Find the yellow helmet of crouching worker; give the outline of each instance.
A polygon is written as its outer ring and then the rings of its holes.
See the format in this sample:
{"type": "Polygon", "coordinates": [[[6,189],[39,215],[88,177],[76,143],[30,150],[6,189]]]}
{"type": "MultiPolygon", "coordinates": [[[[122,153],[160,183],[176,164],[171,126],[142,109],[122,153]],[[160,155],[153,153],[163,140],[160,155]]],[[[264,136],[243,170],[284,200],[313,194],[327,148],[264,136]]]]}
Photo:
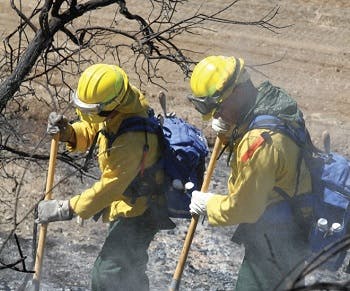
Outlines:
{"type": "Polygon", "coordinates": [[[124,97],[125,97],[128,86],[128,78],[125,72],[119,66],[104,64],[96,64],[89,67],[84,71],[79,79],[77,89],[73,96],[73,102],[81,119],[91,123],[96,123],[104,121],[109,114],[117,108],[120,103],[122,103],[124,97]]]}
{"type": "Polygon", "coordinates": [[[232,90],[237,84],[245,82],[249,79],[249,74],[246,72],[245,67],[244,60],[240,58],[221,56],[208,56],[199,62],[195,67],[191,76],[190,83],[193,96],[189,96],[189,100],[194,104],[196,108],[203,116],[205,120],[210,119],[214,115],[218,105],[226,99],[230,94],[224,94],[230,89],[232,90]]]}

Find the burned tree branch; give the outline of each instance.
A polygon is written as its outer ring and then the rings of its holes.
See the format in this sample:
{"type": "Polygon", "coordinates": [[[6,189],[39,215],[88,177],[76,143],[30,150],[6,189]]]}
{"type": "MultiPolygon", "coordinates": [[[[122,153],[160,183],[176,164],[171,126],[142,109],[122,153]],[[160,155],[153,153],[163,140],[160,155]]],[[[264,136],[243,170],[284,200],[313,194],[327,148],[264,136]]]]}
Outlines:
{"type": "MultiPolygon", "coordinates": [[[[25,80],[32,80],[47,73],[54,67],[58,70],[63,70],[63,64],[58,60],[60,56],[49,48],[53,46],[53,41],[59,32],[63,32],[67,39],[64,43],[62,41],[60,49],[66,52],[70,51],[69,41],[76,46],[75,52],[80,58],[83,49],[94,50],[94,47],[112,47],[106,44],[113,36],[111,32],[116,35],[122,35],[133,41],[129,43],[121,44],[113,46],[117,50],[122,47],[129,47],[136,60],[141,60],[140,56],[147,62],[141,62],[146,66],[139,70],[147,73],[148,80],[159,75],[155,74],[161,59],[178,65],[187,77],[190,73],[190,67],[194,62],[185,54],[185,50],[177,45],[174,41],[175,37],[184,33],[191,33],[194,28],[206,29],[199,26],[207,22],[222,23],[226,24],[259,26],[272,31],[288,27],[289,26],[278,26],[271,23],[278,13],[278,8],[274,8],[258,21],[240,21],[218,16],[233,7],[238,1],[233,1],[210,15],[197,12],[193,15],[182,20],[172,22],[176,7],[181,1],[150,1],[153,7],[160,5],[159,11],[153,15],[153,20],[146,21],[145,17],[131,12],[124,0],[117,1],[113,0],[91,0],[81,4],[76,1],[58,1],[46,0],[40,9],[39,18],[40,30],[33,26],[31,19],[38,12],[34,10],[30,17],[26,17],[23,12],[13,5],[17,13],[26,24],[31,27],[35,34],[32,40],[28,40],[27,45],[23,52],[16,52],[12,47],[8,38],[4,48],[9,49],[7,63],[11,72],[4,80],[0,86],[0,112],[4,111],[9,100],[11,100],[25,80]],[[134,32],[115,27],[115,22],[105,26],[85,26],[72,31],[68,26],[87,13],[114,4],[119,5],[119,13],[128,20],[138,23],[138,30],[134,32]],[[43,65],[40,74],[28,77],[33,68],[37,67],[41,58],[43,65]],[[50,59],[55,58],[62,65],[58,66],[52,65],[50,59]],[[12,67],[14,57],[18,57],[22,53],[15,68],[12,67]],[[94,30],[100,33],[90,33],[89,40],[84,40],[88,32],[93,32],[94,30]],[[69,5],[65,10],[63,4],[69,5]],[[99,43],[102,38],[103,42],[99,43]]],[[[75,54],[69,54],[69,58],[79,69],[80,65],[78,59],[74,59],[75,54]]],[[[149,13],[153,13],[154,9],[149,13]]]]}
{"type": "MultiPolygon", "coordinates": [[[[152,0],[146,1],[150,9],[135,13],[137,7],[127,6],[129,2],[125,0],[92,0],[88,1],[64,0],[38,0],[30,12],[24,12],[23,5],[15,6],[15,1],[11,0],[12,7],[21,22],[15,30],[7,35],[3,42],[4,57],[0,59],[0,114],[2,126],[0,137],[0,166],[3,166],[0,175],[10,181],[11,188],[5,191],[12,200],[4,201],[12,211],[12,207],[19,208],[20,194],[25,175],[32,165],[42,168],[42,162],[49,159],[48,155],[37,153],[33,148],[34,141],[25,140],[20,132],[17,122],[26,112],[30,111],[32,104],[44,104],[46,110],[42,114],[53,108],[57,111],[66,107],[74,84],[71,80],[75,79],[85,65],[112,58],[120,64],[129,63],[141,85],[150,83],[160,86],[167,82],[167,76],[162,75],[160,67],[170,63],[177,66],[186,78],[191,74],[191,65],[196,62],[192,59],[195,52],[183,47],[179,38],[183,34],[200,35],[200,30],[210,30],[205,27],[205,23],[254,25],[274,29],[281,29],[271,23],[278,12],[268,14],[254,22],[237,21],[223,16],[223,12],[228,12],[237,1],[233,1],[210,15],[200,13],[201,8],[178,18],[177,10],[180,4],[187,4],[185,0],[152,0]],[[107,7],[112,11],[103,23],[94,20],[96,10],[107,7]],[[20,179],[10,170],[4,168],[12,162],[25,171],[20,179]],[[29,99],[29,105],[24,102],[29,99]]],[[[62,183],[75,173],[80,177],[98,179],[93,175],[82,170],[81,161],[64,153],[59,153],[57,159],[74,170],[56,184],[62,183]]],[[[31,205],[22,216],[15,208],[12,223],[11,236],[18,226],[33,213],[36,205],[31,205]]],[[[38,118],[34,113],[31,117],[33,122],[38,118]]],[[[13,268],[24,261],[16,261],[13,268]]],[[[33,199],[37,202],[45,195],[33,199]]],[[[32,130],[29,125],[23,130],[32,130]]],[[[0,252],[4,246],[0,246],[0,252]]]]}
{"type": "MultiPolygon", "coordinates": [[[[39,57],[51,44],[55,33],[63,28],[67,23],[89,11],[97,9],[97,8],[107,6],[115,2],[111,0],[92,0],[78,6],[74,9],[65,11],[58,17],[54,17],[48,21],[45,10],[44,9],[40,17],[40,21],[42,28],[37,31],[32,41],[28,43],[27,47],[21,56],[17,65],[13,72],[10,75],[0,86],[0,112],[3,112],[7,103],[18,90],[22,82],[34,66],[39,57]]],[[[51,8],[50,1],[48,1],[46,8],[51,8]]]]}
{"type": "MultiPolygon", "coordinates": [[[[0,145],[0,151],[6,151],[15,155],[17,158],[22,160],[27,159],[34,161],[46,161],[50,160],[48,155],[38,154],[32,154],[12,148],[6,145],[0,145]]],[[[77,159],[67,155],[67,154],[63,153],[59,153],[56,158],[71,167],[77,170],[84,176],[97,180],[97,177],[90,174],[86,171],[83,170],[83,166],[82,166],[77,163],[77,159]]],[[[84,159],[84,157],[80,158],[78,159],[84,159]]],[[[11,159],[14,160],[14,158],[11,159]]]]}
{"type": "Polygon", "coordinates": [[[23,255],[21,247],[19,241],[18,237],[15,232],[14,235],[14,236],[18,251],[20,257],[21,258],[16,261],[12,263],[5,263],[0,260],[0,264],[3,266],[0,266],[0,270],[7,269],[11,269],[18,272],[29,273],[33,273],[36,271],[27,270],[26,266],[25,261],[27,258],[27,257],[23,255]],[[19,268],[15,266],[19,264],[23,265],[22,266],[22,268],[19,268]]]}
{"type": "Polygon", "coordinates": [[[31,22],[29,18],[28,18],[23,14],[21,10],[18,9],[14,3],[14,0],[11,0],[11,6],[12,8],[24,22],[24,23],[29,25],[35,33],[37,30],[37,29],[35,25],[31,22]]]}

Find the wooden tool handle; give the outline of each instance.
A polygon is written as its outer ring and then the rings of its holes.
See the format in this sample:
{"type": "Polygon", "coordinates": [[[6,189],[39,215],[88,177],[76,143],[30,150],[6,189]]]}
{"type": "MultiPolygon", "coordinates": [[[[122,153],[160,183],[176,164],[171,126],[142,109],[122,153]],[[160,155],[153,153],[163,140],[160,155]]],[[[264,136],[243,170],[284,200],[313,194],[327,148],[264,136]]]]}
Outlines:
{"type": "MultiPolygon", "coordinates": [[[[35,262],[33,279],[32,283],[34,287],[35,291],[39,291],[41,272],[43,258],[46,238],[47,228],[48,224],[41,224],[39,233],[38,244],[36,254],[35,262]]],[[[48,170],[47,178],[46,182],[45,199],[46,200],[52,199],[52,190],[54,179],[54,175],[57,155],[59,138],[59,134],[56,134],[52,139],[51,143],[49,163],[48,170]]]]}
{"type": "MultiPolygon", "coordinates": [[[[181,254],[173,276],[173,278],[169,290],[174,291],[179,290],[180,282],[183,271],[188,255],[189,251],[199,219],[199,215],[193,215],[190,223],[181,254]]],[[[203,183],[201,188],[201,192],[207,192],[209,187],[210,182],[216,163],[218,156],[221,150],[222,142],[217,136],[214,147],[209,163],[203,183]]]]}

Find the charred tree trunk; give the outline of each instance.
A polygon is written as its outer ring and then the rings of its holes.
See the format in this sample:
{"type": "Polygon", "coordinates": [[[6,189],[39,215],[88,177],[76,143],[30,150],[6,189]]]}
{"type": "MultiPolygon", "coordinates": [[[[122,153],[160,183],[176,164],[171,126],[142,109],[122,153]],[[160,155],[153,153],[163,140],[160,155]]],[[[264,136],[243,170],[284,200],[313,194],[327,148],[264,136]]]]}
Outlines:
{"type": "Polygon", "coordinates": [[[57,1],[55,2],[47,0],[44,7],[43,7],[39,17],[41,29],[38,29],[33,40],[29,42],[27,47],[20,58],[18,63],[14,70],[10,75],[0,86],[0,114],[4,111],[8,102],[19,89],[20,85],[31,70],[42,53],[50,47],[54,36],[59,30],[63,30],[65,25],[74,19],[82,15],[86,12],[96,9],[100,7],[104,7],[119,2],[114,0],[93,0],[81,5],[77,5],[76,1],[72,1],[70,7],[61,14],[59,12],[63,1],[57,1]],[[49,22],[48,20],[49,11],[52,17],[49,22]]]}
{"type": "Polygon", "coordinates": [[[49,47],[52,41],[52,38],[48,38],[43,32],[43,31],[39,29],[33,40],[22,55],[17,66],[10,76],[0,85],[0,113],[5,109],[8,102],[12,97],[18,90],[23,80],[30,72],[36,62],[38,58],[45,49],[49,47]]]}

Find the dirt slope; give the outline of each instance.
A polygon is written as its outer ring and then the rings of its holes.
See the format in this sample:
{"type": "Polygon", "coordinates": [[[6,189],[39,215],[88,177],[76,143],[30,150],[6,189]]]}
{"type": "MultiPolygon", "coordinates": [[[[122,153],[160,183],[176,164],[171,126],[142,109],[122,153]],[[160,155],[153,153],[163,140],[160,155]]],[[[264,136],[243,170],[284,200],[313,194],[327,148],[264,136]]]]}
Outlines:
{"type": "MultiPolygon", "coordinates": [[[[273,23],[278,26],[293,25],[274,33],[259,27],[221,25],[213,30],[202,31],[202,36],[188,36],[181,39],[183,46],[201,54],[192,54],[198,60],[207,55],[215,54],[234,55],[245,59],[253,81],[257,84],[266,79],[290,92],[297,101],[304,112],[314,140],[318,143],[322,130],[328,129],[332,136],[332,149],[350,156],[350,92],[350,0],[330,0],[245,0],[237,3],[231,15],[235,20],[249,19],[256,21],[257,15],[265,16],[276,4],[280,6],[279,12],[273,23]],[[280,61],[264,66],[259,65],[273,62],[280,61]]],[[[73,221],[50,226],[43,278],[45,290],[57,290],[69,286],[70,290],[87,290],[89,285],[89,273],[95,257],[103,240],[105,229],[100,223],[87,222],[84,228],[79,228],[73,221]]],[[[233,290],[243,250],[228,241],[235,227],[212,229],[205,224],[199,225],[182,280],[183,290],[233,290]]],[[[150,247],[150,257],[149,272],[151,283],[151,290],[166,290],[174,270],[181,248],[188,222],[178,221],[178,228],[174,231],[160,233],[150,247]]],[[[205,130],[208,137],[212,137],[212,132],[209,125],[201,121],[200,117],[189,105],[185,97],[189,92],[188,80],[184,80],[180,73],[171,66],[163,68],[163,72],[173,80],[168,86],[169,107],[183,117],[189,119],[205,130]]],[[[9,12],[9,3],[2,1],[0,5],[0,34],[11,31],[17,25],[15,14],[9,12]]],[[[23,274],[5,271],[0,271],[0,290],[15,289],[23,278],[23,274]]],[[[210,190],[225,193],[226,176],[224,161],[218,167],[210,190]]],[[[19,233],[29,257],[31,224],[27,224],[19,233]]],[[[209,13],[218,7],[222,1],[203,1],[203,11],[209,13]]],[[[80,185],[73,183],[66,187],[75,186],[60,195],[71,195],[87,187],[88,183],[80,185]]],[[[182,14],[191,14],[201,2],[196,0],[185,5],[182,14]]],[[[153,103],[159,89],[150,84],[145,90],[153,103]]],[[[344,273],[335,273],[327,276],[335,280],[349,278],[344,273]]],[[[39,177],[35,185],[43,184],[44,177],[39,177]]],[[[140,1],[133,1],[136,5],[135,9],[141,9],[140,1]]],[[[66,175],[62,169],[57,172],[60,177],[66,175]]],[[[1,230],[0,238],[7,234],[1,230]]],[[[105,15],[101,9],[101,20],[105,15]]],[[[131,79],[135,78],[130,71],[131,79]]],[[[8,254],[13,254],[13,248],[8,254]]]]}

